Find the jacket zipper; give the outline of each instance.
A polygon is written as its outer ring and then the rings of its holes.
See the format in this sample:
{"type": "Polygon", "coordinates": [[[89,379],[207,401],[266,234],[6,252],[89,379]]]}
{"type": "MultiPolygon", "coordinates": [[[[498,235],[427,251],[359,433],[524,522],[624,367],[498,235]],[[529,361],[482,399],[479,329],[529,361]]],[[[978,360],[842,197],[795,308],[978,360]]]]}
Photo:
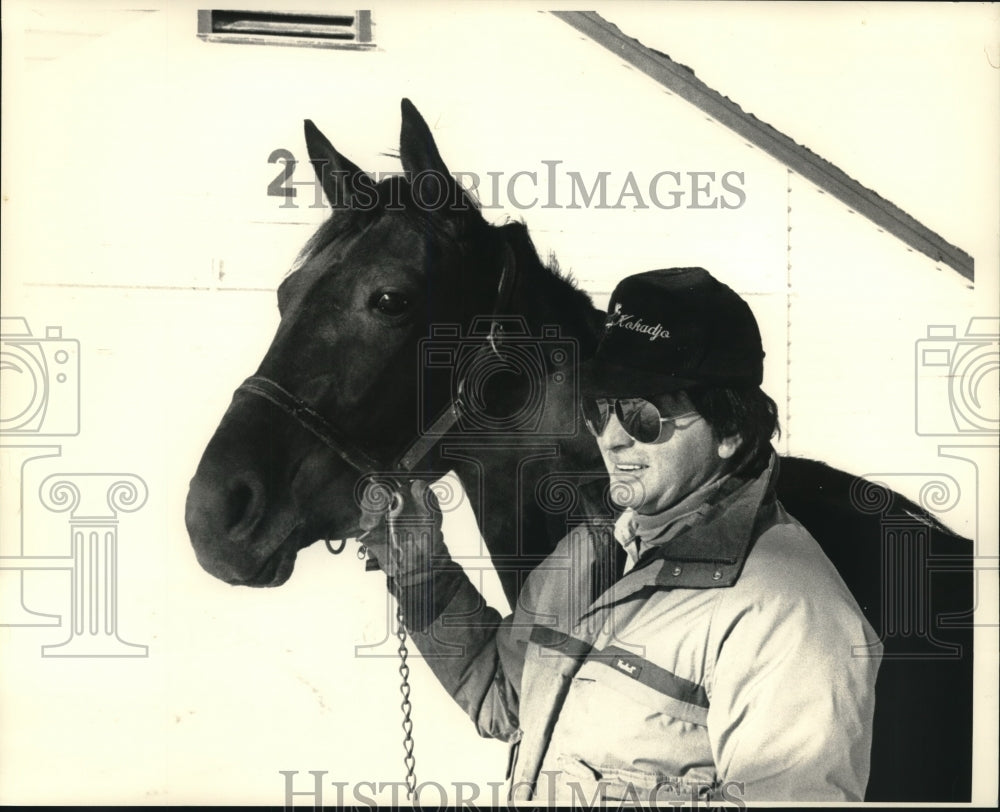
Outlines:
{"type": "Polygon", "coordinates": [[[508,761],[505,779],[509,781],[512,780],[517,761],[522,735],[521,731],[518,731],[509,749],[508,761]]]}

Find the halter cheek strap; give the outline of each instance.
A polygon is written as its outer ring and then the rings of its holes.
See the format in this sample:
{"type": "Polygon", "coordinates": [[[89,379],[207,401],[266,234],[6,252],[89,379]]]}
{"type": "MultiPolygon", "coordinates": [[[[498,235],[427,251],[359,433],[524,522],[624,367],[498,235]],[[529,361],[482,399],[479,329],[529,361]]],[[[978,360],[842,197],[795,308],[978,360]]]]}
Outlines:
{"type": "MultiPolygon", "coordinates": [[[[260,397],[272,403],[339,456],[349,465],[363,475],[393,470],[403,474],[412,471],[459,419],[464,407],[462,400],[465,379],[459,379],[454,397],[428,430],[420,435],[388,466],[348,439],[345,434],[307,403],[274,381],[262,375],[254,375],[244,381],[236,391],[260,397]]],[[[503,331],[497,317],[509,306],[516,272],[516,265],[511,248],[505,245],[507,255],[500,275],[490,331],[476,354],[482,356],[499,352],[503,331]]],[[[473,363],[470,368],[475,369],[477,365],[473,363]]]]}

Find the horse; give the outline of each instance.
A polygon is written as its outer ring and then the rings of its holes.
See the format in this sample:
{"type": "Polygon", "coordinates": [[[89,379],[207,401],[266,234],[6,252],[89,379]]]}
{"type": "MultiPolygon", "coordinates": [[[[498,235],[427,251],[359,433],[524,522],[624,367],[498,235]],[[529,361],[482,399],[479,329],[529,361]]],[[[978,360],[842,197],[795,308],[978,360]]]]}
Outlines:
{"type": "MultiPolygon", "coordinates": [[[[357,538],[360,491],[374,477],[437,477],[454,470],[466,489],[491,560],[512,606],[525,576],[564,536],[573,508],[546,494],[543,483],[607,484],[599,452],[578,418],[576,366],[594,352],[606,316],[555,262],[542,263],[523,222],[489,225],[473,199],[449,173],[426,123],[412,104],[403,99],[399,157],[405,173],[376,181],[337,151],[311,120],[304,123],[308,154],[332,210],[277,289],[280,325],[257,370],[237,389],[191,480],[184,517],[196,556],[204,570],[230,584],[277,587],[291,577],[298,551],[318,540],[357,538]]],[[[955,624],[934,639],[959,657],[911,657],[912,637],[883,635],[885,654],[877,686],[869,800],[968,800],[971,789],[971,625],[955,624]],[[920,708],[935,707],[934,739],[928,741],[920,708]]],[[[884,548],[896,525],[886,517],[906,517],[910,542],[961,562],[972,546],[906,498],[816,461],[782,456],[777,496],[822,545],[876,630],[885,628],[887,581],[884,548]]],[[[936,611],[959,617],[972,610],[971,566],[928,594],[936,611]]],[[[924,585],[925,571],[903,574],[924,585]]]]}

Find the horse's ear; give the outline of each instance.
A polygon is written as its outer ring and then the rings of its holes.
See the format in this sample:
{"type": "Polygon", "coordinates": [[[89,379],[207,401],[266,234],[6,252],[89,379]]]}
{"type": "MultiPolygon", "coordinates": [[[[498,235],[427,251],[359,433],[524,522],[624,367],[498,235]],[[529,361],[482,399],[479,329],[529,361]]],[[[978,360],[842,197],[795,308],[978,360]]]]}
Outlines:
{"type": "Polygon", "coordinates": [[[409,99],[404,98],[401,102],[402,121],[400,136],[400,158],[404,171],[416,175],[422,172],[431,171],[450,177],[448,170],[441,157],[429,128],[424,119],[409,99]]]}
{"type": "Polygon", "coordinates": [[[304,123],[305,138],[310,159],[323,188],[328,201],[334,209],[346,207],[359,187],[355,179],[366,174],[360,168],[339,153],[312,121],[307,119],[304,123]]]}
{"type": "Polygon", "coordinates": [[[404,172],[414,185],[416,200],[437,201],[442,199],[442,184],[447,192],[447,198],[460,212],[476,208],[462,189],[455,181],[441,157],[428,125],[409,99],[404,98],[401,102],[402,121],[400,136],[400,158],[404,172]]]}

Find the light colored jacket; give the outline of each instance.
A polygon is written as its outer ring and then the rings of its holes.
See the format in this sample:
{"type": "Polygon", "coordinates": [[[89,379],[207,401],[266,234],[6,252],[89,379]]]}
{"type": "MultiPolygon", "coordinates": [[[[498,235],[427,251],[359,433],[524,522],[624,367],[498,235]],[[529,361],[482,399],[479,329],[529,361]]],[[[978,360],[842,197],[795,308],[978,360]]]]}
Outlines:
{"type": "Polygon", "coordinates": [[[621,554],[609,519],[580,523],[528,577],[512,616],[500,620],[457,567],[451,566],[434,578],[434,622],[412,637],[446,689],[471,716],[481,734],[511,741],[511,798],[551,804],[592,804],[596,800],[656,801],[729,800],[862,801],[868,778],[875,682],[881,654],[880,643],[838,574],[809,533],[783,509],[774,497],[777,458],[773,457],[759,477],[735,481],[687,527],[673,529],[669,543],[648,549],[633,569],[616,581],[621,554]]]}

